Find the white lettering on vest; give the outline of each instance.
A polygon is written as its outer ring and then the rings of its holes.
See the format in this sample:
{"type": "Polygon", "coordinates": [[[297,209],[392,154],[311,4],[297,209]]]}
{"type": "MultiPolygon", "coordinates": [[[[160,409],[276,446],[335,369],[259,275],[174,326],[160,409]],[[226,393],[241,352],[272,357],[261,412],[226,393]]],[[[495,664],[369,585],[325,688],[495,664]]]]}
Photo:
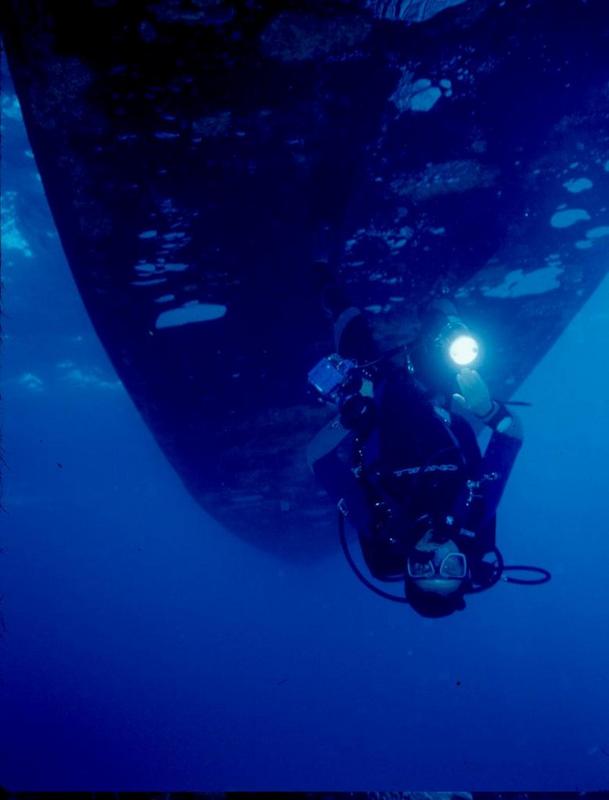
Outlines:
{"type": "Polygon", "coordinates": [[[453,464],[433,464],[423,467],[419,466],[413,467],[408,467],[392,471],[393,476],[399,477],[403,475],[410,475],[417,474],[421,472],[428,473],[440,471],[441,472],[458,471],[459,467],[453,464]]]}

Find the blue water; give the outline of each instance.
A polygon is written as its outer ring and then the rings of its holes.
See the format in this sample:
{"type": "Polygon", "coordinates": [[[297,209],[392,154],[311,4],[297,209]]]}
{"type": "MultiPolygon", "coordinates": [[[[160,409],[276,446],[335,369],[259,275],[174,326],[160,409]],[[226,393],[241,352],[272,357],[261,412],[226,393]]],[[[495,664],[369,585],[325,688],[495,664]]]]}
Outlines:
{"type": "Polygon", "coordinates": [[[88,320],[58,241],[10,85],[3,86],[3,286],[2,421],[4,458],[0,580],[5,631],[0,643],[0,783],[15,790],[171,789],[326,790],[430,788],[589,790],[609,786],[609,598],[607,526],[609,279],[603,283],[516,395],[535,404],[522,412],[527,439],[500,509],[498,541],[508,562],[538,563],[553,571],[553,583],[536,589],[503,585],[469,600],[466,612],[430,621],[368,593],[352,576],[339,553],[312,567],[281,563],[223,531],[188,495],[124,391],[88,320]]]}

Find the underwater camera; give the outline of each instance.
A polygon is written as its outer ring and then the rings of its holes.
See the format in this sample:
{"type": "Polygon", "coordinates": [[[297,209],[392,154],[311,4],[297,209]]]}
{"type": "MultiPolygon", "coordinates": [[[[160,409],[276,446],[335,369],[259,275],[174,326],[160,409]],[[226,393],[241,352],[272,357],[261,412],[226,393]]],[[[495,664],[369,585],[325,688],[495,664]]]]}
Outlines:
{"type": "Polygon", "coordinates": [[[338,404],[344,396],[347,384],[355,384],[359,376],[358,366],[355,361],[343,358],[336,353],[321,359],[308,373],[308,381],[322,398],[338,404]]]}
{"type": "Polygon", "coordinates": [[[350,359],[344,358],[336,353],[321,359],[308,373],[309,384],[315,389],[320,399],[338,406],[342,425],[361,434],[370,427],[374,414],[374,403],[371,397],[367,396],[361,391],[367,374],[365,369],[372,364],[360,365],[350,359]]]}

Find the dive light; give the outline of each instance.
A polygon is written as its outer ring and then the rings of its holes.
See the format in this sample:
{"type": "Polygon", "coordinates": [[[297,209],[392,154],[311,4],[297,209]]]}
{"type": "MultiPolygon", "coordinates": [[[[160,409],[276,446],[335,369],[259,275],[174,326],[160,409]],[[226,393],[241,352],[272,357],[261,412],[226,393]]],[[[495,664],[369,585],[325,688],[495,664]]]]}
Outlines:
{"type": "Polygon", "coordinates": [[[448,350],[451,359],[458,367],[470,366],[475,362],[479,354],[479,345],[475,338],[468,334],[460,334],[450,344],[448,350]]]}

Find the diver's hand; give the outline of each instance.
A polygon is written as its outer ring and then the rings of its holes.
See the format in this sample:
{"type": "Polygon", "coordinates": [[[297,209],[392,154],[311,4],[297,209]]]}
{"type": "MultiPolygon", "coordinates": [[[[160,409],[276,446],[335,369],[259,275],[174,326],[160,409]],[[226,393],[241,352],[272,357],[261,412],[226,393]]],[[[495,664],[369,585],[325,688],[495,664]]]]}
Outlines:
{"type": "Polygon", "coordinates": [[[476,370],[466,368],[462,368],[456,377],[461,393],[457,393],[453,394],[453,402],[457,410],[464,411],[468,411],[480,417],[485,417],[491,412],[494,406],[487,386],[485,382],[476,370]]]}

